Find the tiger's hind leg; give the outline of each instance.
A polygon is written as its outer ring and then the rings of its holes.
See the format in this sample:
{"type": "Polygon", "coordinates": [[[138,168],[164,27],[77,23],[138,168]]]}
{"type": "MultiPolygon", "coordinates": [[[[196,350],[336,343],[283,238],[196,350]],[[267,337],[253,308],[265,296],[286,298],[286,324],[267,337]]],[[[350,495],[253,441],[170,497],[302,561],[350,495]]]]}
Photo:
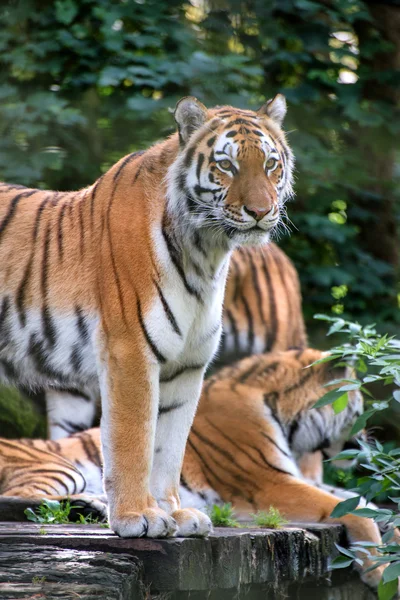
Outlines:
{"type": "Polygon", "coordinates": [[[50,389],[45,392],[47,410],[49,439],[56,440],[87,429],[93,426],[96,413],[96,398],[75,390],[64,390],[50,389]]]}

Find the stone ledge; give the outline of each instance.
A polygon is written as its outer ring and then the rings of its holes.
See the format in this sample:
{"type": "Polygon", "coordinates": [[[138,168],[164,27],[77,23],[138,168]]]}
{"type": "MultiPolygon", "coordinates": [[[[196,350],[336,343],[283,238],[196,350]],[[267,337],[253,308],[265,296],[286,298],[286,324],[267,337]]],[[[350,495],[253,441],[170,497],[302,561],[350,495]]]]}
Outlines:
{"type": "Polygon", "coordinates": [[[42,570],[36,576],[45,576],[48,584],[57,582],[58,573],[69,573],[73,581],[80,585],[72,566],[77,561],[83,561],[79,573],[87,572],[85,565],[90,563],[93,570],[95,562],[105,560],[104,575],[109,568],[121,574],[121,582],[134,577],[136,582],[135,595],[120,595],[115,598],[142,598],[139,592],[140,585],[160,592],[194,590],[236,589],[248,585],[268,583],[275,587],[282,583],[298,582],[309,579],[315,580],[326,574],[330,558],[336,554],[334,542],[344,543],[344,530],[340,525],[295,524],[280,530],[252,529],[231,529],[219,528],[207,539],[184,538],[160,539],[121,539],[108,530],[95,525],[41,525],[26,523],[0,523],[0,584],[6,576],[5,564],[13,560],[18,564],[22,555],[24,563],[36,562],[38,556],[45,556],[56,548],[53,564],[46,575],[45,562],[40,562],[42,570]],[[130,561],[129,574],[122,569],[120,561],[125,565],[130,561]],[[71,570],[67,569],[67,556],[71,556],[71,570]],[[65,554],[66,549],[74,552],[65,554]]]}

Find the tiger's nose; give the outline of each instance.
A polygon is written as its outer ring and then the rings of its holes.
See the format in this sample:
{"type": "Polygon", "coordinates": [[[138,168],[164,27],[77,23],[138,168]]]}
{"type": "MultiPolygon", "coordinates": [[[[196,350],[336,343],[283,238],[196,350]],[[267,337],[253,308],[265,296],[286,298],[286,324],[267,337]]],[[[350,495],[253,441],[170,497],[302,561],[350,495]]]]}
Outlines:
{"type": "Polygon", "coordinates": [[[255,219],[256,221],[260,221],[264,216],[273,210],[273,205],[270,205],[266,207],[248,206],[243,206],[245,212],[255,219]]]}

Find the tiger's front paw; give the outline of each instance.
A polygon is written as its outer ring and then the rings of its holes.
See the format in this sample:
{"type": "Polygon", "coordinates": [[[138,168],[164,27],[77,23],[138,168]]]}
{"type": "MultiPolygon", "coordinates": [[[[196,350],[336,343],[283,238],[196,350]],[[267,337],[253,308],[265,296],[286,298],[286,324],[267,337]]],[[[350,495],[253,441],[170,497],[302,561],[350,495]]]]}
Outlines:
{"type": "Polygon", "coordinates": [[[185,509],[179,509],[172,513],[172,516],[175,520],[178,526],[178,531],[177,535],[180,537],[207,537],[212,532],[213,528],[210,518],[204,513],[196,509],[187,508],[185,509]]]}
{"type": "Polygon", "coordinates": [[[110,517],[110,525],[114,532],[121,537],[125,538],[144,537],[157,538],[172,537],[176,535],[178,530],[177,524],[174,518],[170,516],[163,510],[156,508],[147,508],[142,513],[132,512],[122,515],[110,517]]]}

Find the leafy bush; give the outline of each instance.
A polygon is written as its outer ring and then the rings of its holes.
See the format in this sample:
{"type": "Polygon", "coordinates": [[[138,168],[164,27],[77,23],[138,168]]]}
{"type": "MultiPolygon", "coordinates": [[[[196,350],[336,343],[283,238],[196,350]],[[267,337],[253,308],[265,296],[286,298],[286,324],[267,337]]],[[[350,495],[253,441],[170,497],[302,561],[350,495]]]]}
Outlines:
{"type": "MultiPolygon", "coordinates": [[[[336,412],[343,410],[348,400],[348,391],[359,390],[365,395],[365,410],[353,425],[350,435],[354,435],[365,427],[373,416],[392,407],[398,412],[400,401],[400,340],[390,336],[378,334],[373,326],[363,327],[357,323],[346,321],[342,319],[317,315],[318,318],[332,322],[328,334],[337,333],[346,334],[347,342],[331,349],[331,354],[316,362],[323,362],[334,360],[353,365],[359,375],[353,379],[336,380],[341,386],[333,392],[329,392],[318,401],[316,405],[332,404],[336,412]],[[378,383],[383,384],[385,392],[384,397],[377,399],[371,389],[378,383]]],[[[400,525],[400,448],[396,447],[387,451],[377,439],[373,444],[360,441],[360,449],[343,450],[334,460],[357,459],[368,473],[358,479],[355,490],[359,496],[342,501],[334,510],[331,516],[336,517],[351,514],[372,519],[387,529],[382,538],[383,544],[378,547],[378,555],[371,557],[376,565],[389,563],[384,571],[379,593],[380,600],[390,600],[397,591],[397,579],[400,575],[400,547],[397,529],[400,525]],[[397,508],[357,508],[361,495],[369,502],[375,499],[383,493],[387,494],[397,508]]],[[[355,561],[360,562],[355,553],[361,548],[366,554],[373,544],[359,542],[352,544],[348,550],[338,547],[342,554],[333,563],[333,568],[343,568],[355,561]]]]}

